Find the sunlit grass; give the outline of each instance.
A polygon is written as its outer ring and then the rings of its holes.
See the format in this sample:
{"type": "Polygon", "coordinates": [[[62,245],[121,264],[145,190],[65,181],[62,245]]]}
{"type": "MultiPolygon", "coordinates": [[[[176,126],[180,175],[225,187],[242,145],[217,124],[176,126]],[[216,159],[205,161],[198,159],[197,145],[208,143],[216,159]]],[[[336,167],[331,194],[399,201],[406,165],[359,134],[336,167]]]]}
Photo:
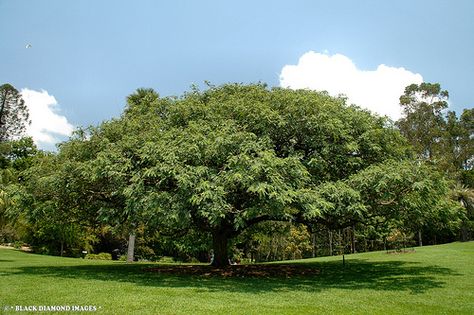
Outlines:
{"type": "Polygon", "coordinates": [[[293,261],[320,270],[318,275],[286,277],[228,277],[197,275],[177,275],[166,273],[142,271],[151,264],[132,264],[43,256],[25,253],[10,249],[0,249],[0,308],[7,314],[15,314],[15,306],[86,305],[96,306],[100,314],[327,314],[474,314],[474,242],[416,248],[415,252],[403,254],[389,254],[382,252],[348,255],[344,267],[341,257],[330,257],[293,261]]]}

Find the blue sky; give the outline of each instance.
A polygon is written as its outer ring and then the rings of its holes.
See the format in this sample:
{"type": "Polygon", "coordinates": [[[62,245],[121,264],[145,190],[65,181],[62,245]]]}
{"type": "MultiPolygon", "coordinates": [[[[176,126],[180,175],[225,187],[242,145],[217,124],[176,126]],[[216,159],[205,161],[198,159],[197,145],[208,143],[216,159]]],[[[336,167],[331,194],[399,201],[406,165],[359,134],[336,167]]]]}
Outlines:
{"type": "MultiPolygon", "coordinates": [[[[401,74],[405,79],[416,78],[429,82],[438,82],[450,92],[451,109],[458,111],[474,106],[474,58],[474,1],[467,0],[329,1],[144,1],[122,1],[0,0],[0,84],[7,82],[24,91],[30,106],[36,106],[37,133],[42,127],[45,134],[39,144],[49,149],[53,142],[63,138],[75,126],[95,124],[119,115],[123,110],[126,96],[139,87],[152,87],[163,96],[183,94],[193,83],[201,85],[205,79],[214,84],[230,82],[265,82],[272,86],[280,86],[284,66],[294,67],[285,77],[293,79],[285,86],[319,88],[315,81],[332,74],[335,84],[340,81],[338,76],[355,78],[358,82],[368,74],[373,78],[371,82],[395,82],[401,74]],[[379,81],[380,65],[389,66],[390,79],[379,81]],[[46,130],[51,118],[59,124],[56,129],[46,130]],[[56,116],[40,116],[50,109],[56,116]],[[325,61],[335,66],[325,68],[325,61]],[[353,75],[343,75],[348,68],[353,75]],[[46,132],[53,136],[47,139],[46,132]]],[[[360,95],[350,99],[370,103],[367,88],[357,88],[360,95]]],[[[391,94],[376,84],[374,90],[381,89],[380,94],[391,94]]],[[[322,86],[328,90],[338,88],[322,86]]],[[[377,102],[384,102],[383,98],[377,98],[377,102]]]]}

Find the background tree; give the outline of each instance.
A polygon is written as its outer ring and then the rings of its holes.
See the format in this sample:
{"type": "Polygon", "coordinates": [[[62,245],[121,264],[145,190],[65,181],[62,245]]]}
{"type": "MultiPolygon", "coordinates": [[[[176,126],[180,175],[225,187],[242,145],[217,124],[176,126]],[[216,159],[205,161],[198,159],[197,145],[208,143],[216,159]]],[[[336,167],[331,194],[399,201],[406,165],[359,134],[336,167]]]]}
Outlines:
{"type": "Polygon", "coordinates": [[[453,199],[458,201],[462,207],[466,208],[466,216],[462,222],[461,227],[461,241],[467,241],[473,238],[472,234],[474,230],[474,190],[463,185],[457,184],[452,191],[453,199]]]}
{"type": "Polygon", "coordinates": [[[142,146],[145,138],[142,131],[151,127],[152,120],[143,120],[139,111],[141,107],[148,106],[158,99],[158,95],[152,89],[139,89],[127,98],[127,107],[123,117],[103,123],[97,127],[77,131],[71,140],[61,145],[59,155],[62,159],[71,165],[68,169],[68,173],[75,176],[65,176],[66,184],[71,194],[77,194],[69,206],[70,209],[78,208],[80,213],[86,213],[91,218],[95,218],[96,225],[104,224],[112,226],[117,235],[128,234],[128,249],[127,254],[129,263],[134,260],[135,232],[144,222],[134,208],[127,206],[127,201],[124,194],[132,177],[135,173],[134,169],[139,161],[136,158],[135,152],[142,146]]]}
{"type": "Polygon", "coordinates": [[[474,109],[465,109],[459,118],[457,116],[455,112],[450,111],[446,114],[444,135],[441,141],[443,148],[442,152],[443,156],[438,159],[439,167],[447,171],[452,177],[462,181],[463,173],[472,169],[474,165],[474,109]]]}
{"type": "Polygon", "coordinates": [[[21,190],[21,186],[24,182],[24,174],[29,168],[33,164],[33,160],[38,153],[37,149],[31,138],[23,138],[16,140],[11,140],[0,142],[0,242],[11,242],[18,241],[24,233],[25,227],[25,219],[23,215],[16,216],[15,205],[18,201],[17,197],[21,190]]]}
{"type": "MultiPolygon", "coordinates": [[[[406,87],[405,92],[400,98],[400,103],[403,109],[403,117],[396,123],[401,132],[414,147],[419,157],[430,162],[447,177],[453,180],[451,187],[453,196],[466,196],[474,192],[468,191],[474,187],[472,179],[474,159],[474,109],[465,109],[459,118],[454,111],[446,111],[448,104],[448,92],[442,89],[438,83],[422,83],[418,85],[414,84],[406,87]]],[[[465,209],[462,237],[464,239],[471,234],[467,229],[473,222],[467,222],[471,217],[468,203],[461,202],[465,209]]],[[[439,227],[432,235],[440,234],[439,227]]]]}
{"type": "Polygon", "coordinates": [[[447,102],[449,95],[446,90],[441,90],[439,83],[422,83],[418,85],[413,84],[406,87],[404,93],[400,98],[400,102],[403,116],[397,123],[401,132],[409,141],[415,149],[419,156],[428,159],[432,159],[436,156],[439,156],[442,150],[441,140],[446,123],[443,116],[443,112],[448,106],[447,102]]]}
{"type": "Polygon", "coordinates": [[[5,141],[20,136],[25,131],[26,125],[30,124],[28,110],[19,92],[11,84],[4,84],[0,86],[0,141],[5,141]]]}

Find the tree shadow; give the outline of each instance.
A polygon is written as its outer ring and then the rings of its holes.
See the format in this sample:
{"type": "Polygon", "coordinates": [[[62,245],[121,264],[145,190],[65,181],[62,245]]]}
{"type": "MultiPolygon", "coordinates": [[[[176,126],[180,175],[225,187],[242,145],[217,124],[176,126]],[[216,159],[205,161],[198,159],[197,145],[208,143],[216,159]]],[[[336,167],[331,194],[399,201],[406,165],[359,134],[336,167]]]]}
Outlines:
{"type": "Polygon", "coordinates": [[[415,262],[397,261],[369,262],[362,260],[350,260],[348,265],[342,267],[340,262],[334,261],[320,264],[321,270],[321,276],[319,279],[321,286],[328,288],[351,289],[351,290],[366,289],[393,291],[409,291],[414,294],[423,293],[430,289],[443,287],[445,283],[440,276],[459,276],[461,275],[448,268],[432,265],[429,266],[415,262]]]}
{"type": "MultiPolygon", "coordinates": [[[[192,275],[175,274],[168,272],[164,273],[159,271],[160,265],[154,264],[126,264],[122,263],[64,266],[43,266],[37,267],[31,266],[19,267],[9,273],[18,275],[20,274],[69,279],[79,279],[135,283],[136,285],[157,287],[192,288],[205,291],[223,291],[255,293],[273,291],[292,291],[300,290],[314,292],[326,290],[331,288],[353,290],[366,289],[392,291],[407,291],[413,294],[421,294],[431,289],[444,287],[445,282],[442,276],[462,276],[448,268],[441,267],[434,265],[429,266],[414,262],[392,261],[376,262],[357,259],[352,259],[344,267],[340,261],[312,263],[304,263],[305,267],[318,269],[319,272],[308,275],[299,275],[288,277],[275,275],[270,277],[234,277],[208,276],[204,274],[192,275]],[[155,272],[148,272],[144,270],[152,266],[155,272]]],[[[169,265],[161,265],[170,270],[169,265]]]]}

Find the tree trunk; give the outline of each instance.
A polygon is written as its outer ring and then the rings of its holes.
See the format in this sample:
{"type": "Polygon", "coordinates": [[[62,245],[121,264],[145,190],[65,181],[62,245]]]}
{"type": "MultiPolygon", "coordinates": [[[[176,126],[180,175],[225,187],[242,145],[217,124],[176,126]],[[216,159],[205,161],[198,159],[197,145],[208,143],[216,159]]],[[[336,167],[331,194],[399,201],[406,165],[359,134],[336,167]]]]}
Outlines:
{"type": "Polygon", "coordinates": [[[3,94],[3,99],[2,103],[0,107],[0,128],[3,124],[3,122],[4,110],[5,106],[8,95],[8,91],[5,91],[4,96],[3,94]]]}
{"type": "Polygon", "coordinates": [[[268,261],[266,262],[270,261],[270,256],[272,252],[272,248],[273,247],[269,246],[268,253],[265,258],[265,261],[268,261]]]}
{"type": "Polygon", "coordinates": [[[463,221],[461,224],[461,241],[465,242],[470,240],[471,236],[470,238],[469,228],[466,221],[463,221]]]}
{"type": "Polygon", "coordinates": [[[127,254],[127,263],[132,263],[134,260],[134,256],[135,238],[135,232],[130,232],[129,236],[127,254]]]}
{"type": "Polygon", "coordinates": [[[332,233],[329,229],[328,233],[329,243],[329,255],[331,256],[333,255],[332,240],[332,233]]]}
{"type": "Polygon", "coordinates": [[[228,243],[228,236],[225,232],[217,231],[212,233],[213,241],[213,246],[214,256],[211,265],[215,267],[225,267],[229,265],[229,261],[227,249],[228,243]]]}
{"type": "Polygon", "coordinates": [[[422,241],[422,234],[420,229],[418,232],[418,236],[419,246],[421,247],[423,246],[422,241]]]}
{"type": "Polygon", "coordinates": [[[313,258],[316,257],[316,235],[313,231],[313,233],[311,233],[312,243],[312,256],[313,258]]]}
{"type": "Polygon", "coordinates": [[[61,241],[60,246],[60,256],[62,257],[64,253],[64,243],[65,242],[61,241]]]}
{"type": "Polygon", "coordinates": [[[352,253],[356,253],[357,252],[356,249],[356,243],[355,230],[355,226],[353,226],[351,232],[351,251],[352,253]]]}

